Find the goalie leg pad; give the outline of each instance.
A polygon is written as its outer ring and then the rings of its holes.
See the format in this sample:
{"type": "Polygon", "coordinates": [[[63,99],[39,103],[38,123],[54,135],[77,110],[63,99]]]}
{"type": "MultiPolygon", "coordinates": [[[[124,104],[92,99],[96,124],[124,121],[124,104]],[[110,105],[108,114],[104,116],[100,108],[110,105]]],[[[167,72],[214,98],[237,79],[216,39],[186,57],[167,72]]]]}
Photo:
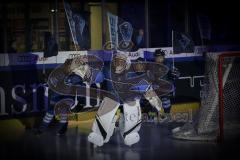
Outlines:
{"type": "Polygon", "coordinates": [[[136,143],[140,140],[140,137],[138,133],[136,133],[140,130],[141,124],[141,112],[140,105],[140,101],[138,98],[138,100],[123,104],[123,115],[121,115],[119,123],[120,131],[126,145],[130,145],[129,146],[136,143]]]}
{"type": "Polygon", "coordinates": [[[88,141],[98,146],[102,146],[103,144],[103,137],[100,135],[94,132],[91,132],[88,137],[88,141]]]}
{"type": "Polygon", "coordinates": [[[134,133],[131,133],[125,136],[124,141],[125,144],[129,146],[131,146],[133,144],[137,143],[140,139],[140,137],[138,133],[136,132],[132,132],[134,133]]]}
{"type": "Polygon", "coordinates": [[[98,146],[102,146],[104,144],[102,143],[107,143],[112,135],[115,127],[116,117],[115,115],[120,104],[117,102],[107,97],[106,96],[103,100],[101,105],[97,112],[95,120],[93,124],[92,129],[93,132],[89,134],[88,140],[98,146]]]}

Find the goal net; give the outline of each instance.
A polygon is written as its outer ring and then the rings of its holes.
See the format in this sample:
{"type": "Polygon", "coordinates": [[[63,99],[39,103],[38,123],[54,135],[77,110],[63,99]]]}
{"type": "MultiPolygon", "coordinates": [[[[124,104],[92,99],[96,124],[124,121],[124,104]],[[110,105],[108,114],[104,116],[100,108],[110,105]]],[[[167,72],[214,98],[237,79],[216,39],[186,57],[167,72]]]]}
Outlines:
{"type": "Polygon", "coordinates": [[[174,138],[190,140],[222,140],[228,138],[235,138],[240,132],[240,53],[234,52],[228,53],[206,53],[205,58],[205,73],[204,84],[202,88],[201,106],[198,113],[196,114],[191,122],[188,122],[181,127],[178,127],[172,130],[172,134],[174,138]]]}

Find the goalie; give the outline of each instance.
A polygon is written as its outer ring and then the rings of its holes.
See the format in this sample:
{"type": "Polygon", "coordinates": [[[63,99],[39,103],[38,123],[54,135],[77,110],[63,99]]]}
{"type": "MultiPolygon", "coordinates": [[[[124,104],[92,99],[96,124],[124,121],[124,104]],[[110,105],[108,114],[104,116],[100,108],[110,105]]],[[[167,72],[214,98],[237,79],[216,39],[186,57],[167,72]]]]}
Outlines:
{"type": "Polygon", "coordinates": [[[88,135],[88,141],[92,143],[97,146],[102,146],[103,144],[108,142],[110,138],[113,134],[115,128],[115,124],[118,118],[116,114],[119,106],[121,110],[119,121],[119,127],[121,135],[126,145],[130,146],[138,142],[140,139],[138,132],[140,129],[142,120],[141,119],[141,115],[140,100],[143,95],[150,103],[154,107],[159,111],[160,111],[162,107],[161,101],[155,92],[152,85],[146,80],[141,76],[134,79],[134,84],[129,81],[133,82],[133,78],[127,78],[127,74],[134,68],[131,66],[131,62],[125,54],[121,54],[117,53],[113,58],[111,67],[113,84],[118,98],[118,100],[111,99],[107,97],[104,98],[100,107],[97,112],[92,128],[92,132],[88,135]],[[137,87],[137,93],[135,91],[137,87]]]}

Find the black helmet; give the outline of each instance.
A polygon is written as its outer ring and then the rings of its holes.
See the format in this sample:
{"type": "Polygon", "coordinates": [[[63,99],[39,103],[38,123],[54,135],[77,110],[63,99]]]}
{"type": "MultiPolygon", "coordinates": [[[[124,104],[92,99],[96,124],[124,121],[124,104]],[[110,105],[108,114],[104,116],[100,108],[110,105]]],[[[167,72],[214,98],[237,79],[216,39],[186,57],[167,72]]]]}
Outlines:
{"type": "Polygon", "coordinates": [[[160,56],[165,56],[165,51],[161,49],[156,49],[154,53],[154,55],[155,57],[160,56]]]}

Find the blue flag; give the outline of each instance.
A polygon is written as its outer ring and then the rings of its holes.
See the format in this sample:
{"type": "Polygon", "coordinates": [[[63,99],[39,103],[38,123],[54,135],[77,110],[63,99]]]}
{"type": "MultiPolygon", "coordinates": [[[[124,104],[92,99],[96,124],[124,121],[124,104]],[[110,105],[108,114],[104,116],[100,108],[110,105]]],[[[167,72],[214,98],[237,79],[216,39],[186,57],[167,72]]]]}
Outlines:
{"type": "Polygon", "coordinates": [[[129,51],[131,50],[133,45],[132,42],[132,37],[134,29],[130,23],[111,13],[109,12],[107,13],[108,23],[109,33],[111,44],[111,49],[116,49],[124,51],[129,51]]]}
{"type": "Polygon", "coordinates": [[[183,53],[193,53],[194,51],[194,43],[191,37],[186,34],[173,31],[173,40],[172,38],[173,44],[173,52],[174,54],[183,53]]]}
{"type": "Polygon", "coordinates": [[[68,3],[64,1],[64,7],[66,15],[70,29],[72,37],[74,44],[79,46],[81,50],[82,49],[89,49],[90,47],[90,40],[89,29],[87,21],[88,17],[87,13],[81,13],[83,14],[78,13],[72,9],[71,5],[68,3]]]}

